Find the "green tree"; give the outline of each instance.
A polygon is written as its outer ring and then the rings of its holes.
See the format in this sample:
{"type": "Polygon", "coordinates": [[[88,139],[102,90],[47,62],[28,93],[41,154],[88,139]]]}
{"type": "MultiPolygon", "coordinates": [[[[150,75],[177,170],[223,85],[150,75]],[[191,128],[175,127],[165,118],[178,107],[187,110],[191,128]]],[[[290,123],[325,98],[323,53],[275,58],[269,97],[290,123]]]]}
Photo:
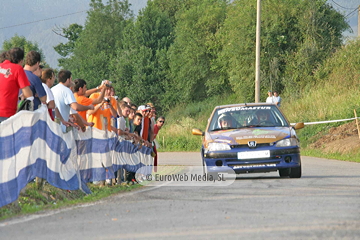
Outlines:
{"type": "Polygon", "coordinates": [[[300,12],[297,24],[299,34],[296,49],[296,51],[289,52],[286,63],[286,71],[282,80],[287,92],[292,96],[298,96],[301,94],[301,90],[313,85],[315,78],[313,77],[314,73],[318,67],[325,60],[338,48],[342,45],[342,32],[348,29],[349,27],[344,16],[335,10],[323,0],[324,1],[312,1],[304,1],[299,4],[299,8],[304,10],[300,12]]]}
{"type": "Polygon", "coordinates": [[[70,57],[63,60],[60,66],[64,68],[69,69],[73,72],[74,77],[85,79],[90,87],[98,85],[100,80],[109,78],[111,74],[109,68],[111,59],[115,57],[116,48],[120,47],[121,48],[123,36],[123,31],[127,25],[133,22],[133,14],[129,7],[130,7],[128,0],[121,1],[119,0],[109,0],[107,4],[103,4],[101,0],[92,0],[90,4],[91,9],[89,10],[87,19],[83,30],[80,32],[73,49],[73,53],[70,57]]]}
{"type": "Polygon", "coordinates": [[[116,56],[112,61],[111,65],[112,79],[117,79],[116,87],[117,93],[121,96],[129,96],[135,103],[142,104],[151,101],[159,107],[161,97],[164,93],[164,89],[163,85],[165,80],[168,67],[166,55],[168,48],[173,41],[172,32],[172,25],[167,13],[160,10],[153,2],[149,2],[146,8],[141,11],[134,25],[129,25],[126,29],[121,47],[117,48],[116,56]]]}
{"type": "Polygon", "coordinates": [[[221,48],[215,36],[218,30],[222,25],[226,16],[226,9],[227,1],[223,0],[210,0],[202,1],[192,1],[193,5],[188,8],[178,12],[176,16],[177,23],[175,30],[175,39],[174,43],[169,50],[169,63],[171,71],[169,78],[168,89],[166,89],[169,103],[196,101],[201,100],[212,94],[217,94],[226,89],[227,83],[223,77],[222,79],[218,72],[212,70],[212,63],[217,57],[217,51],[221,48]]]}
{"type": "MultiPolygon", "coordinates": [[[[341,33],[348,27],[343,16],[328,5],[325,0],[270,0],[262,2],[261,29],[261,88],[263,92],[262,97],[265,101],[267,89],[291,91],[303,88],[308,82],[317,65],[326,59],[336,47],[341,45],[341,33]]],[[[236,0],[228,7],[227,16],[224,26],[219,33],[218,37],[222,43],[223,49],[219,56],[217,64],[221,70],[228,73],[230,83],[233,91],[239,93],[244,101],[253,101],[254,97],[255,50],[256,14],[256,2],[251,0],[236,0]]]]}
{"type": "Polygon", "coordinates": [[[73,52],[75,47],[75,43],[79,37],[79,36],[83,29],[83,26],[76,24],[72,24],[67,28],[62,28],[55,31],[54,32],[59,35],[67,39],[69,41],[66,43],[61,43],[54,47],[54,50],[62,57],[58,60],[60,65],[62,64],[64,60],[68,57],[70,57],[73,52]]]}
{"type": "Polygon", "coordinates": [[[37,43],[36,42],[34,43],[30,41],[26,40],[27,39],[23,36],[18,36],[16,33],[15,36],[9,39],[4,41],[2,47],[2,51],[6,51],[12,49],[10,48],[18,47],[22,48],[24,50],[25,56],[26,54],[26,53],[33,50],[39,52],[41,55],[42,61],[45,65],[45,57],[41,49],[39,48],[37,43]]]}

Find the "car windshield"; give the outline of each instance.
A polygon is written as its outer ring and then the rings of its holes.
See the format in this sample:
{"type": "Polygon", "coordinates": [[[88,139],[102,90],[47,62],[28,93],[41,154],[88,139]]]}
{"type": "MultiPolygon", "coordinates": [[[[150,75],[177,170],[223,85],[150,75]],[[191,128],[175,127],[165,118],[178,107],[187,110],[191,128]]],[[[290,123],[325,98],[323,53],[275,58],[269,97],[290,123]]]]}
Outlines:
{"type": "Polygon", "coordinates": [[[235,129],[249,127],[288,127],[289,125],[285,118],[276,106],[266,105],[261,106],[240,106],[224,108],[220,108],[215,111],[209,125],[209,131],[215,131],[229,129],[235,129]]]}

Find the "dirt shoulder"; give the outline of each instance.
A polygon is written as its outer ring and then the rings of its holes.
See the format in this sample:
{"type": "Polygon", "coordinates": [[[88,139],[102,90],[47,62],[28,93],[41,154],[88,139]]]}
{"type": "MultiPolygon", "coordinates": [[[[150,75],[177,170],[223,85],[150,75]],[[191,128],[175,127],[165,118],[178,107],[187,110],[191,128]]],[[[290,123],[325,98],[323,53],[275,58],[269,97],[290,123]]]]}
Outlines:
{"type": "Polygon", "coordinates": [[[318,149],[326,153],[339,153],[343,154],[352,153],[360,150],[360,141],[357,128],[355,121],[348,123],[343,125],[329,129],[328,133],[310,145],[309,144],[309,148],[314,149],[318,149]]]}

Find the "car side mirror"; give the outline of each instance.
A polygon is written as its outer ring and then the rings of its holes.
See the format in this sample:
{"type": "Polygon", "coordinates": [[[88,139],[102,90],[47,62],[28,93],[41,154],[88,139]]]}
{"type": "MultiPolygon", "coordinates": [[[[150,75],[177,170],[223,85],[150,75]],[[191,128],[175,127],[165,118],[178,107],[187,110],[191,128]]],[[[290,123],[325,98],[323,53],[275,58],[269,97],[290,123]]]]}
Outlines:
{"type": "Polygon", "coordinates": [[[193,135],[197,135],[204,136],[204,131],[203,133],[200,129],[194,128],[193,130],[192,128],[192,133],[193,135]]]}
{"type": "Polygon", "coordinates": [[[302,122],[298,123],[297,123],[292,127],[296,130],[304,128],[305,124],[302,122]]]}

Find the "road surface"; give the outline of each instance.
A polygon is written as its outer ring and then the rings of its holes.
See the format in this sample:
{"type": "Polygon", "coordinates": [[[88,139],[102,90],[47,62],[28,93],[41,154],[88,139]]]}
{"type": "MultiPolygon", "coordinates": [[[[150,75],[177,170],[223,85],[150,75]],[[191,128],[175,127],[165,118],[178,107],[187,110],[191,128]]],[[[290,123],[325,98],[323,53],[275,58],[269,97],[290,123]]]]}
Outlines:
{"type": "MultiPolygon", "coordinates": [[[[232,185],[220,187],[194,187],[190,186],[176,187],[144,187],[133,192],[119,194],[95,203],[18,218],[0,222],[0,239],[37,239],[162,239],[328,239],[360,239],[360,164],[326,159],[302,157],[303,177],[299,179],[279,178],[278,172],[241,175],[232,185]]],[[[159,153],[160,165],[200,165],[200,153],[159,153]]]]}

